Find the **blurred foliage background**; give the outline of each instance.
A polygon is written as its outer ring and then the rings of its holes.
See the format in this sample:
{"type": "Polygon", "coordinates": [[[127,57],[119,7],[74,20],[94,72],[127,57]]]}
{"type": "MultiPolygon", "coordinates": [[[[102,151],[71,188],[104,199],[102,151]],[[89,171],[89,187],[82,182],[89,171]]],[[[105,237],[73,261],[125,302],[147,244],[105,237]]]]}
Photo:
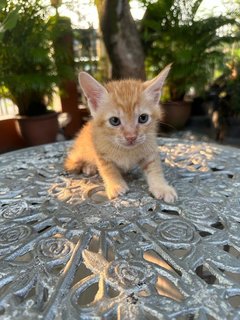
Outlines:
{"type": "Polygon", "coordinates": [[[70,76],[69,71],[63,63],[58,63],[64,55],[64,49],[54,53],[54,36],[50,27],[56,17],[67,15],[71,17],[73,30],[74,65],[75,73],[81,70],[89,71],[100,80],[134,77],[143,79],[154,76],[168,63],[174,63],[162,99],[175,101],[184,99],[186,95],[199,96],[204,96],[214,83],[229,93],[231,102],[229,107],[235,114],[240,113],[239,69],[240,63],[239,0],[228,0],[218,1],[224,9],[219,11],[217,5],[215,9],[203,11],[202,5],[208,1],[198,0],[106,0],[85,1],[75,0],[30,0],[24,1],[0,0],[0,82],[2,95],[16,91],[28,82],[28,85],[48,93],[48,89],[58,84],[59,77],[63,79],[70,76]],[[33,23],[31,29],[33,34],[37,35],[35,42],[29,43],[24,39],[25,35],[23,30],[18,27],[23,19],[29,19],[29,23],[33,23]],[[35,16],[41,17],[41,23],[36,25],[30,15],[23,17],[21,14],[25,5],[35,12],[35,16]],[[25,65],[26,71],[17,71],[19,66],[25,65]],[[20,59],[24,56],[25,60],[20,59]]]}

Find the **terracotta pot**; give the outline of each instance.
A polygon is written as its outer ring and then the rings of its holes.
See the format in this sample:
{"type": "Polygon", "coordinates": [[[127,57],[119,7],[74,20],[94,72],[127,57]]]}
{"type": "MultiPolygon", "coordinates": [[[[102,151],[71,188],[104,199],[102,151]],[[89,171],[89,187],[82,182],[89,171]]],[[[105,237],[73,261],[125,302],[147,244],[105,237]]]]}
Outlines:
{"type": "Polygon", "coordinates": [[[58,113],[54,112],[50,112],[44,115],[31,117],[23,116],[18,116],[16,119],[16,127],[19,134],[24,140],[28,146],[32,146],[54,142],[56,141],[56,137],[59,129],[58,122],[58,113]]]}
{"type": "Polygon", "coordinates": [[[187,122],[190,116],[191,112],[191,102],[180,101],[178,102],[171,102],[161,103],[161,109],[162,113],[161,117],[161,121],[166,129],[170,130],[174,130],[174,129],[178,130],[183,128],[187,122]]]}
{"type": "Polygon", "coordinates": [[[19,135],[19,134],[16,129],[15,123],[15,119],[13,118],[6,118],[0,120],[0,136],[2,137],[0,140],[0,154],[6,152],[26,147],[26,145],[22,138],[19,135]]]}

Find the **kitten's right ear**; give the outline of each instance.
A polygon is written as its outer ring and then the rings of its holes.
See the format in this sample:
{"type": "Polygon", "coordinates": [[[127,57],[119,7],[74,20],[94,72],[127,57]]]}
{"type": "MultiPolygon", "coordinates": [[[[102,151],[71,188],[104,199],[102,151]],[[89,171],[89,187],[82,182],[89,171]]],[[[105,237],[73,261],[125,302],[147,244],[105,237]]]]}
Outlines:
{"type": "Polygon", "coordinates": [[[84,94],[86,97],[88,101],[88,105],[92,115],[93,117],[100,105],[103,98],[107,93],[107,90],[100,83],[87,73],[85,72],[80,72],[79,75],[79,82],[84,94]]]}

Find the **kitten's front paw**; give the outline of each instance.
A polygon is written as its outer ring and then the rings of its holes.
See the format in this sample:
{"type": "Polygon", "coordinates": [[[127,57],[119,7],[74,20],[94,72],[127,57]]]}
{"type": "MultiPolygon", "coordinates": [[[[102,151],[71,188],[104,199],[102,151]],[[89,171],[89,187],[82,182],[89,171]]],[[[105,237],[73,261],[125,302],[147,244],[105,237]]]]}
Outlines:
{"type": "Polygon", "coordinates": [[[169,203],[173,203],[178,197],[176,192],[175,189],[167,184],[164,184],[160,186],[155,186],[149,189],[149,190],[153,195],[155,198],[164,200],[165,202],[169,203]]]}
{"type": "Polygon", "coordinates": [[[109,199],[113,199],[117,197],[126,193],[129,189],[126,183],[123,181],[124,182],[114,184],[110,184],[106,186],[106,192],[109,199]]]}

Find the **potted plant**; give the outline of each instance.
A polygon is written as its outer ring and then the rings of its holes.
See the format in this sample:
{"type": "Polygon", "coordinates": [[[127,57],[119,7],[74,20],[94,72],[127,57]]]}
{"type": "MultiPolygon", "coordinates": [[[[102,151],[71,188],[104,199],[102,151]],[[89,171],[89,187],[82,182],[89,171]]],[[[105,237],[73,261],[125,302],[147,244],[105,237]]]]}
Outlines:
{"type": "Polygon", "coordinates": [[[57,114],[48,108],[48,100],[51,96],[58,80],[51,42],[51,34],[45,16],[45,11],[39,0],[18,0],[20,1],[8,0],[5,4],[0,13],[0,24],[4,21],[11,11],[17,11],[17,16],[12,27],[5,30],[0,39],[0,87],[5,89],[0,91],[9,96],[18,107],[17,125],[28,146],[29,145],[40,144],[55,141],[58,129],[57,114]],[[34,130],[28,135],[28,129],[34,130]],[[36,137],[37,141],[33,141],[36,137]]]}
{"type": "Polygon", "coordinates": [[[177,128],[181,128],[186,122],[190,114],[190,103],[186,101],[186,94],[190,88],[194,88],[197,94],[201,94],[209,80],[212,79],[214,67],[219,60],[223,60],[224,53],[220,45],[225,42],[233,42],[236,38],[231,35],[227,36],[219,36],[217,30],[224,25],[236,23],[234,19],[228,18],[222,16],[216,17],[209,17],[201,19],[196,18],[197,11],[202,2],[198,0],[192,1],[185,1],[184,4],[177,1],[167,0],[154,2],[143,0],[146,6],[146,12],[142,21],[141,28],[142,38],[146,56],[146,63],[148,72],[154,74],[165,65],[172,62],[172,69],[166,82],[167,86],[163,95],[163,107],[165,115],[164,120],[177,128]]]}
{"type": "Polygon", "coordinates": [[[236,56],[231,62],[226,64],[225,68],[223,68],[223,72],[210,86],[206,94],[206,100],[208,103],[208,112],[211,117],[212,124],[214,129],[215,137],[216,141],[221,142],[226,142],[225,139],[230,139],[232,140],[240,136],[240,68],[239,57],[236,56]]]}

